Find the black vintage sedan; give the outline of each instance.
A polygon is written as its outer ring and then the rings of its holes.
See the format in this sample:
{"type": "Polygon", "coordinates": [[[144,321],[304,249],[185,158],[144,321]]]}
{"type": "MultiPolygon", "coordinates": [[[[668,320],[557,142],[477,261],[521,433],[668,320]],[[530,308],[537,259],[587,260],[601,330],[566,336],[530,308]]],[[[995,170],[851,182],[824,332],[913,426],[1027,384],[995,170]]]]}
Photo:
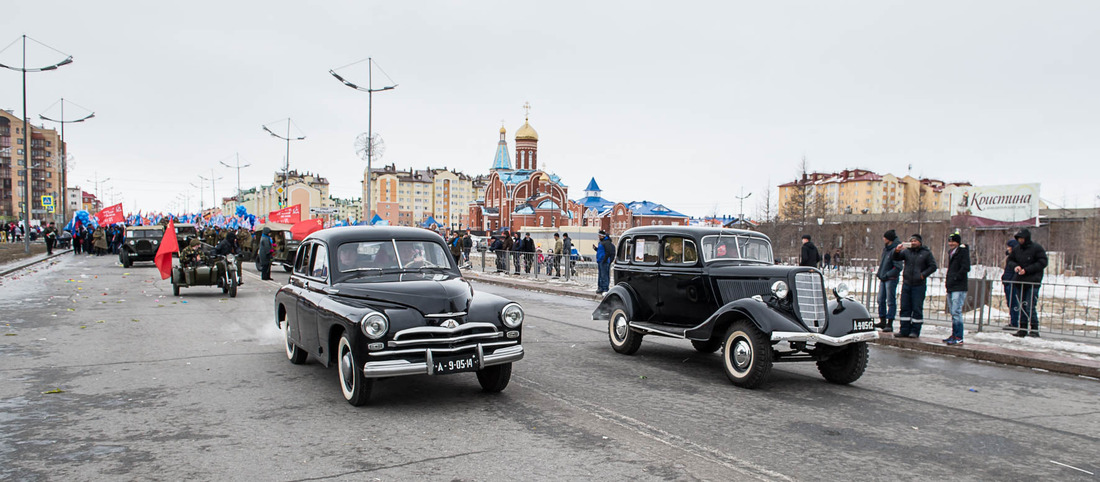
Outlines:
{"type": "Polygon", "coordinates": [[[275,294],[275,322],[284,331],[287,357],[293,364],[302,364],[310,354],[325,366],[337,365],[341,390],[346,401],[358,407],[368,401],[376,378],[410,375],[443,375],[473,371],[485,392],[500,392],[510,381],[512,363],[524,357],[521,335],[524,313],[519,304],[492,294],[477,293],[461,275],[442,238],[429,230],[403,227],[344,227],[321,230],[308,236],[297,249],[290,282],[275,294]]]}
{"type": "Polygon", "coordinates": [[[838,284],[830,301],[820,272],[813,268],[774,265],[770,238],[757,232],[716,228],[664,226],[649,226],[629,229],[619,239],[614,267],[615,286],[611,288],[593,314],[593,319],[608,320],[608,338],[614,351],[630,355],[639,349],[643,336],[652,335],[688,340],[698,352],[711,353],[721,349],[726,376],[736,385],[751,388],[762,384],[775,361],[815,361],[823,377],[830,382],[848,384],[862,376],[868,360],[867,341],[878,337],[865,306],[848,297],[846,286],[838,284]]]}

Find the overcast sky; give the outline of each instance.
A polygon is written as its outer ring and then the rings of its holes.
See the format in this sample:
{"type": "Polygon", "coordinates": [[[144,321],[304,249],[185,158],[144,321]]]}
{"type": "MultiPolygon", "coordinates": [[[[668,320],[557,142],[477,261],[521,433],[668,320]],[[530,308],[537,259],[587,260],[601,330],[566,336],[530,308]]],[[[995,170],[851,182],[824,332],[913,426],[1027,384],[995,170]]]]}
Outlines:
{"type": "MultiPolygon", "coordinates": [[[[167,209],[185,191],[197,210],[199,175],[221,177],[214,187],[219,198],[236,190],[236,172],[218,164],[238,154],[252,166],[240,172],[243,188],[270,182],[285,155],[285,144],[262,131],[260,126],[289,117],[308,139],[291,144],[290,167],[327,176],[336,197],[359,197],[364,164],[354,152],[355,135],[367,131],[367,95],[339,84],[327,70],[371,56],[400,87],[374,96],[373,127],[385,140],[384,162],[403,168],[447,167],[473,174],[489,172],[502,119],[514,154],[514,132],[523,122],[523,102],[531,102],[530,123],[539,132],[540,167],[561,175],[576,200],[592,176],[614,201],[651,200],[691,215],[737,212],[739,189],[753,193],[744,210],[755,214],[766,187],[793,180],[803,154],[812,170],[833,171],[854,167],[919,176],[984,185],[1041,182],[1041,197],[1058,205],[1093,207],[1100,194],[1100,62],[1100,1],[851,2],[599,2],[203,1],[183,2],[15,2],[7,5],[0,26],[0,48],[24,34],[74,57],[75,63],[53,72],[28,74],[29,116],[61,115],[52,104],[61,97],[95,111],[96,118],[65,130],[76,163],[70,179],[91,192],[96,175],[124,201],[126,211],[167,209]]],[[[0,106],[21,113],[20,74],[0,70],[0,106]]],[[[30,44],[28,66],[51,64],[64,57],[30,44]]],[[[354,82],[366,84],[366,62],[339,72],[354,82]]],[[[0,54],[0,63],[18,63],[19,44],[0,54]]],[[[376,88],[387,79],[376,74],[376,88]]]]}

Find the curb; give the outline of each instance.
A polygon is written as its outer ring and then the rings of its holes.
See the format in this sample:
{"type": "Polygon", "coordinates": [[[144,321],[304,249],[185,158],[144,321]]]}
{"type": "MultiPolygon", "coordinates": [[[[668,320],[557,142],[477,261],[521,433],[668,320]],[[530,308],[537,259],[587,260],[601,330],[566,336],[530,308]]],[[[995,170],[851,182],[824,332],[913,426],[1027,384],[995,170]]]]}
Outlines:
{"type": "MultiPolygon", "coordinates": [[[[1044,370],[1057,373],[1089,377],[1100,379],[1100,364],[1091,364],[1073,363],[1066,360],[1071,358],[1053,354],[1032,352],[998,347],[992,350],[975,349],[965,346],[950,346],[916,340],[897,339],[887,335],[871,341],[878,345],[898,348],[939,355],[960,357],[1012,366],[1044,370]]],[[[466,278],[488,284],[589,300],[600,301],[604,297],[586,293],[579,293],[574,290],[549,286],[541,286],[514,280],[496,279],[473,272],[462,274],[466,278]]]]}
{"type": "Polygon", "coordinates": [[[897,339],[887,336],[871,341],[877,344],[916,351],[971,359],[1021,367],[1039,369],[1065,374],[1100,378],[1100,366],[1093,366],[1068,362],[1063,356],[1004,348],[999,348],[995,351],[977,349],[965,347],[951,346],[912,340],[897,339]]]}
{"type": "Polygon", "coordinates": [[[58,251],[53,254],[37,260],[28,262],[24,264],[10,268],[0,272],[0,277],[5,277],[11,274],[37,264],[63,255],[72,251],[72,248],[61,251],[58,251]]]}

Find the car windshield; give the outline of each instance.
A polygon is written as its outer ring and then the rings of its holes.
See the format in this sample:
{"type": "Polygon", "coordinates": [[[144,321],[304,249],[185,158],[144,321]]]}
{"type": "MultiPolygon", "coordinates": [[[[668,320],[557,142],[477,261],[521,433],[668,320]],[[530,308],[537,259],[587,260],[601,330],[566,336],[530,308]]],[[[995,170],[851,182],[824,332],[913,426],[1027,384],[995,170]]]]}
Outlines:
{"type": "Polygon", "coordinates": [[[162,237],[162,233],[160,231],[152,230],[134,230],[126,232],[126,237],[130,239],[151,238],[158,238],[162,237]]]}
{"type": "Polygon", "coordinates": [[[772,263],[773,259],[770,244],[766,239],[748,236],[738,236],[734,235],[724,236],[707,236],[702,239],[702,250],[705,263],[727,260],[745,260],[772,263]]]}
{"type": "Polygon", "coordinates": [[[337,248],[337,268],[340,272],[397,270],[404,269],[439,268],[450,269],[450,256],[436,243],[425,241],[384,240],[344,243],[337,248]]]}

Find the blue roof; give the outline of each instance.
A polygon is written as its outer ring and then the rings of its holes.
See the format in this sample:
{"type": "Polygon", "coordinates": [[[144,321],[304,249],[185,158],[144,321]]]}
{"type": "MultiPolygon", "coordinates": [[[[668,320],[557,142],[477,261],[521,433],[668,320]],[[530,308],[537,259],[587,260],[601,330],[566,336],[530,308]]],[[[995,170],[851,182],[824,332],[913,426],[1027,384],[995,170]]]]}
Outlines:
{"type": "Polygon", "coordinates": [[[540,203],[537,207],[537,209],[560,209],[556,202],[548,199],[540,203]]]}
{"type": "Polygon", "coordinates": [[[502,138],[498,144],[498,146],[495,155],[492,169],[496,170],[499,169],[511,169],[511,164],[506,141],[502,138]]]}
{"type": "MultiPolygon", "coordinates": [[[[518,184],[528,180],[535,171],[524,169],[525,170],[498,171],[498,174],[503,184],[508,185],[518,184]]],[[[555,174],[548,174],[551,182],[560,186],[561,187],[568,187],[561,182],[561,178],[555,174]]]]}
{"type": "Polygon", "coordinates": [[[625,204],[631,210],[634,215],[667,216],[687,217],[686,215],[672,210],[660,204],[647,201],[636,201],[625,204]]]}
{"type": "Polygon", "coordinates": [[[588,185],[585,189],[585,191],[597,191],[597,192],[601,191],[601,190],[593,177],[588,185]]]}
{"type": "Polygon", "coordinates": [[[602,212],[615,204],[615,202],[596,196],[589,196],[577,200],[577,203],[583,205],[587,209],[593,209],[598,212],[602,212]]]}
{"type": "Polygon", "coordinates": [[[534,210],[531,206],[527,205],[523,205],[523,206],[516,209],[515,212],[517,214],[529,215],[530,214],[535,214],[534,210]]]}

